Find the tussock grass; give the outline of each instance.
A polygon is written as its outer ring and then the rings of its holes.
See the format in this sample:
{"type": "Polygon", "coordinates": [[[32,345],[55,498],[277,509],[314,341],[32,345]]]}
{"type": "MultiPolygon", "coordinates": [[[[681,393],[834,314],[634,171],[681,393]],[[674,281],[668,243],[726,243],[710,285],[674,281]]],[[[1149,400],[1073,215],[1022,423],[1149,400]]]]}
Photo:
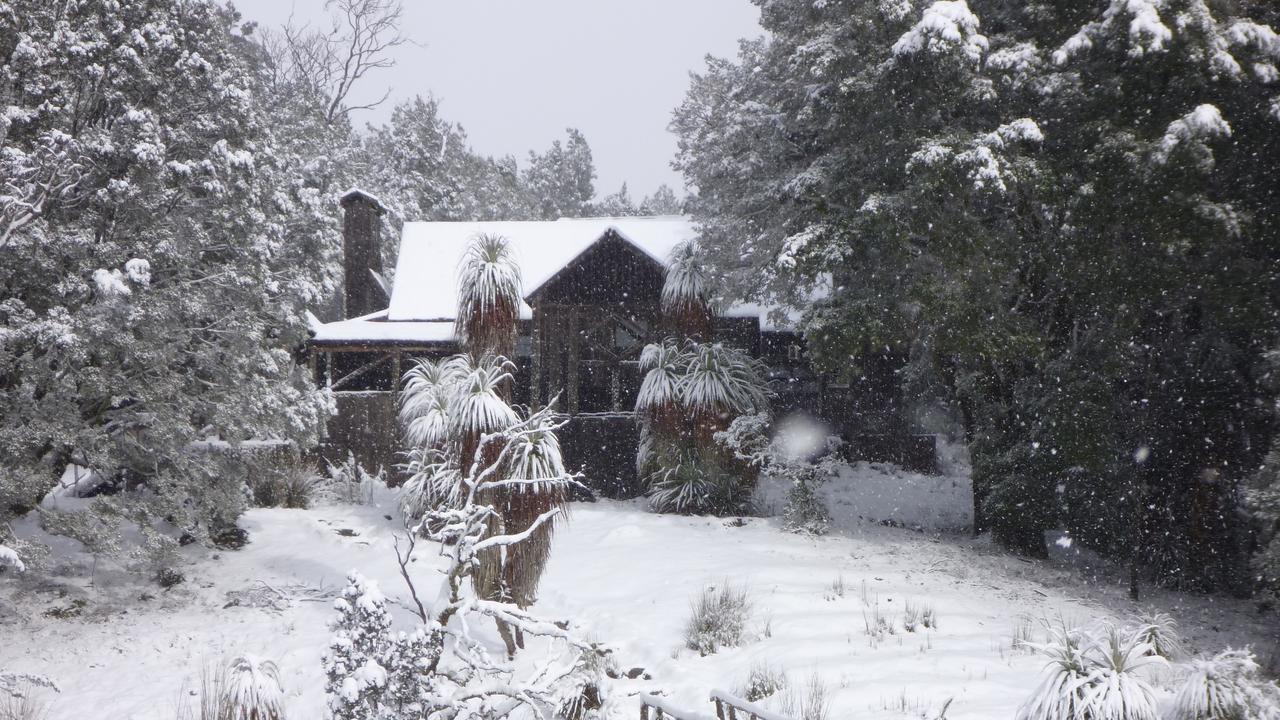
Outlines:
{"type": "Polygon", "coordinates": [[[688,649],[696,650],[703,656],[712,654],[722,647],[736,647],[742,643],[751,608],[746,589],[735,587],[727,583],[718,588],[713,586],[705,589],[692,604],[690,617],[685,627],[685,642],[688,649]]]}

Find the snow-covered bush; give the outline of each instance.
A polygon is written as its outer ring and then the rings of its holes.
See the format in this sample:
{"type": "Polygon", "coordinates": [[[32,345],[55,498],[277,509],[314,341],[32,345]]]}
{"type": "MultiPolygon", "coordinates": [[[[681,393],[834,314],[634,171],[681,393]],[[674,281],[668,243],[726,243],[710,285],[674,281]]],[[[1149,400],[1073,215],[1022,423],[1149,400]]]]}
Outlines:
{"type": "Polygon", "coordinates": [[[223,704],[225,716],[217,720],[284,720],[284,693],[280,681],[278,668],[274,662],[249,655],[244,655],[231,661],[227,670],[223,704]]]}
{"type": "Polygon", "coordinates": [[[737,690],[735,694],[752,703],[758,702],[768,697],[772,696],[789,687],[789,681],[784,671],[771,665],[766,661],[760,661],[752,664],[749,669],[747,677],[742,687],[737,690]]]}
{"type": "Polygon", "coordinates": [[[830,521],[830,513],[824,501],[817,494],[815,488],[817,478],[810,476],[798,476],[792,478],[792,483],[787,493],[783,514],[783,526],[794,533],[814,535],[824,535],[829,531],[830,521]]]}
{"type": "Polygon", "coordinates": [[[58,690],[55,684],[44,676],[22,673],[14,673],[0,669],[0,720],[45,720],[49,717],[46,704],[41,700],[38,694],[41,690],[58,690]]]}
{"type": "Polygon", "coordinates": [[[15,572],[24,572],[26,567],[17,551],[3,544],[0,544],[0,572],[11,570],[15,572]]]}
{"type": "Polygon", "coordinates": [[[178,542],[174,539],[149,527],[141,528],[143,539],[141,545],[133,551],[135,558],[141,562],[155,581],[164,588],[172,587],[184,581],[186,577],[179,567],[178,542]]]}
{"type": "Polygon", "coordinates": [[[333,605],[339,614],[332,627],[333,633],[328,652],[323,659],[329,705],[335,720],[387,720],[410,717],[420,701],[434,690],[432,678],[424,673],[436,663],[443,649],[444,635],[439,629],[426,624],[410,634],[393,632],[385,597],[374,582],[352,571],[342,595],[333,605]]]}
{"type": "Polygon", "coordinates": [[[1228,649],[1209,659],[1197,659],[1190,662],[1187,674],[1176,694],[1173,712],[1169,720],[1275,720],[1280,717],[1280,690],[1275,683],[1260,676],[1253,654],[1247,650],[1234,650],[1228,649]]]}
{"type": "Polygon", "coordinates": [[[315,466],[303,458],[300,453],[290,449],[277,452],[264,459],[257,471],[252,473],[248,482],[254,505],[261,507],[279,507],[295,509],[304,509],[310,506],[318,481],[315,466]]]}
{"type": "Polygon", "coordinates": [[[1048,629],[1049,639],[1043,643],[1026,643],[1049,660],[1040,684],[1029,699],[1018,710],[1017,720],[1159,720],[1154,689],[1141,675],[1144,668],[1167,663],[1145,639],[1141,630],[1107,627],[1098,633],[1064,627],[1048,629]]]}
{"type": "Polygon", "coordinates": [[[736,647],[742,643],[751,608],[746,588],[738,588],[726,583],[717,588],[713,586],[705,588],[691,605],[691,615],[686,624],[684,635],[686,647],[697,651],[703,656],[712,654],[722,647],[736,647]]]}
{"type": "Polygon", "coordinates": [[[325,474],[316,481],[316,492],[326,499],[338,502],[352,504],[367,504],[371,502],[375,488],[386,484],[385,472],[380,466],[376,473],[369,472],[356,460],[353,454],[349,452],[346,460],[337,465],[326,462],[325,474]]]}
{"type": "Polygon", "coordinates": [[[1156,612],[1138,616],[1134,634],[1135,638],[1149,645],[1153,653],[1171,662],[1181,660],[1186,654],[1177,627],[1176,621],[1166,613],[1156,612]]]}
{"type": "Polygon", "coordinates": [[[842,463],[837,452],[841,441],[835,436],[824,437],[817,447],[798,448],[783,432],[770,440],[770,418],[766,413],[736,417],[727,429],[715,434],[715,440],[743,464],[772,476],[788,480],[789,486],[783,511],[783,524],[786,529],[802,534],[823,535],[829,531],[830,513],[817,491],[818,487],[836,473],[842,463]]]}

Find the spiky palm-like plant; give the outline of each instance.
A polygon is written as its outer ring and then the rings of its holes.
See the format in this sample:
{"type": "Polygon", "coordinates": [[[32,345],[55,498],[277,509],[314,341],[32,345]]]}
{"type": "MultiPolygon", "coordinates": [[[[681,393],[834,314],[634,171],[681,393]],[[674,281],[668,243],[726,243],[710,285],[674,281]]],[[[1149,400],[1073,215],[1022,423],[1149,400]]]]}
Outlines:
{"type": "Polygon", "coordinates": [[[1082,717],[1083,701],[1080,688],[1086,682],[1091,664],[1087,656],[1091,640],[1081,631],[1063,628],[1049,628],[1050,639],[1045,643],[1025,643],[1048,659],[1041,682],[1031,697],[1018,711],[1017,720],[1076,720],[1082,717]]]}
{"type": "Polygon", "coordinates": [[[692,240],[676,244],[669,257],[665,280],[660,299],[663,320],[669,331],[679,337],[701,340],[710,339],[713,315],[708,288],[707,278],[697,254],[697,246],[692,240]]]}
{"type": "Polygon", "coordinates": [[[744,353],[716,344],[687,342],[683,347],[670,340],[658,345],[648,345],[642,354],[641,367],[647,370],[635,407],[644,424],[636,467],[649,485],[651,506],[661,512],[736,512],[746,503],[757,472],[714,443],[714,433],[725,428],[735,417],[764,411],[768,403],[761,365],[744,353]]]}
{"type": "Polygon", "coordinates": [[[1280,687],[1259,677],[1259,668],[1251,652],[1227,649],[1210,659],[1191,660],[1190,670],[1178,691],[1175,698],[1171,720],[1280,720],[1280,687]]]}
{"type": "Polygon", "coordinates": [[[514,351],[515,332],[522,300],[520,271],[505,237],[489,234],[478,234],[468,246],[459,267],[458,297],[459,305],[456,326],[456,333],[468,351],[477,357],[489,354],[510,358],[514,351]]]}
{"type": "Polygon", "coordinates": [[[767,408],[767,392],[762,364],[744,352],[716,343],[702,343],[691,346],[689,351],[688,366],[680,384],[680,395],[686,408],[698,417],[699,431],[710,432],[724,429],[734,417],[762,412],[767,408]]]}
{"type": "Polygon", "coordinates": [[[1093,666],[1081,691],[1087,711],[1087,720],[1160,720],[1154,689],[1137,672],[1144,667],[1166,663],[1140,635],[1109,627],[1103,637],[1095,641],[1090,653],[1093,666]]]}
{"type": "Polygon", "coordinates": [[[284,694],[282,689],[277,665],[273,661],[259,659],[249,654],[234,659],[227,668],[223,702],[224,714],[217,720],[284,720],[284,694]]]}
{"type": "Polygon", "coordinates": [[[1153,653],[1170,661],[1175,661],[1184,657],[1186,653],[1177,630],[1177,623],[1171,616],[1165,613],[1156,613],[1140,615],[1137,619],[1137,628],[1134,635],[1151,646],[1153,653]]]}
{"type": "Polygon", "coordinates": [[[1100,635],[1065,627],[1061,629],[1049,628],[1050,638],[1047,643],[1026,643],[1049,659],[1043,679],[1031,698],[1019,710],[1016,720],[1158,720],[1159,716],[1153,688],[1140,676],[1145,667],[1166,663],[1143,638],[1140,632],[1109,627],[1100,635]]]}

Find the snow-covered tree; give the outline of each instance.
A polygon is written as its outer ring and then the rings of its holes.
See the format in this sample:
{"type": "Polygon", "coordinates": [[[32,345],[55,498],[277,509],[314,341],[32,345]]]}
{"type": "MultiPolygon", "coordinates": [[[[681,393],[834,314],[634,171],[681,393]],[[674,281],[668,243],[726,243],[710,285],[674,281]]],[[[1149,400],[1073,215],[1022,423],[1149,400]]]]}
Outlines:
{"type": "Polygon", "coordinates": [[[566,141],[555,140],[545,153],[530,152],[527,166],[521,174],[521,179],[533,201],[535,217],[551,221],[561,217],[583,217],[592,214],[592,200],[595,194],[594,181],[596,176],[590,148],[584,136],[579,130],[568,128],[566,141]]]}
{"type": "Polygon", "coordinates": [[[683,204],[668,185],[662,184],[650,195],[645,197],[641,202],[638,209],[640,214],[653,216],[662,215],[679,215],[683,213],[683,204]]]}
{"type": "Polygon", "coordinates": [[[152,518],[165,518],[198,535],[236,518],[240,478],[222,472],[191,442],[213,435],[232,441],[261,436],[312,444],[330,405],[291,355],[307,336],[303,310],[333,287],[334,233],[322,198],[290,156],[279,154],[280,138],[291,129],[272,125],[257,45],[238,31],[234,11],[209,1],[127,5],[90,0],[56,4],[21,1],[0,4],[0,101],[7,109],[0,131],[0,282],[7,292],[0,304],[0,441],[6,449],[5,513],[31,507],[56,481],[69,461],[91,468],[121,489],[145,491],[120,496],[117,501],[152,518]]]}
{"type": "Polygon", "coordinates": [[[499,491],[562,494],[574,478],[563,469],[550,408],[524,418],[514,418],[483,434],[458,478],[458,501],[409,519],[410,539],[420,534],[437,541],[446,563],[437,600],[424,604],[409,570],[415,545],[397,556],[420,622],[411,633],[395,632],[385,596],[373,584],[353,572],[342,598],[334,603],[339,615],[325,663],[331,709],[338,720],[398,720],[412,718],[473,717],[499,719],[515,715],[551,718],[574,699],[599,663],[587,661],[601,650],[580,640],[561,626],[531,614],[507,592],[491,597],[477,575],[485,573],[488,555],[510,556],[564,511],[560,505],[545,510],[518,532],[494,532],[503,527],[502,508],[482,503],[484,497],[504,497],[499,491]],[[510,634],[548,639],[538,649],[547,655],[532,666],[511,662],[515,647],[510,634]],[[478,635],[481,617],[496,621],[507,643],[507,658],[491,656],[487,640],[478,635]]]}
{"type": "Polygon", "coordinates": [[[597,203],[595,209],[596,214],[603,216],[616,217],[630,216],[642,214],[631,198],[625,181],[617,192],[606,196],[597,203]]]}
{"type": "Polygon", "coordinates": [[[686,177],[707,273],[727,294],[787,304],[802,312],[808,350],[821,369],[838,378],[856,364],[849,361],[886,346],[912,361],[909,389],[942,398],[963,419],[972,454],[979,525],[1011,548],[1043,554],[1043,530],[1066,525],[1082,543],[1123,558],[1139,558],[1162,583],[1237,588],[1245,577],[1236,488],[1271,443],[1270,389],[1258,369],[1264,351],[1276,345],[1280,300],[1270,276],[1280,245],[1267,171],[1280,158],[1273,84],[1280,53],[1272,4],[1204,2],[1009,3],[992,0],[921,2],[761,0],[763,38],[742,43],[736,60],[710,59],[672,119],[680,146],[676,164],[686,177]]]}

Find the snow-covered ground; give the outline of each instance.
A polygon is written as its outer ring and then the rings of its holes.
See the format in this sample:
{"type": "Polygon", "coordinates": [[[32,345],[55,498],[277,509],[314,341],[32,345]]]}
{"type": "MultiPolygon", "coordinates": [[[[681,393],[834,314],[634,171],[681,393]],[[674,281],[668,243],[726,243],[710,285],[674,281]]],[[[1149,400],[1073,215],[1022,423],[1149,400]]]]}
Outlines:
{"type": "MultiPolygon", "coordinates": [[[[1008,719],[1033,687],[1042,660],[1012,648],[1015,633],[1042,618],[1086,622],[1135,612],[1118,586],[1085,586],[1074,568],[1014,558],[961,533],[937,533],[934,528],[963,526],[968,487],[963,476],[912,476],[888,466],[860,464],[823,488],[836,516],[836,533],[819,539],[787,534],[770,518],[726,519],[654,515],[637,502],[576,503],[557,537],[537,609],[541,615],[570,620],[580,633],[614,647],[619,669],[643,668],[647,675],[608,687],[613,717],[636,717],[639,692],[665,694],[670,704],[709,714],[708,691],[740,688],[751,665],[763,661],[785,670],[797,685],[816,672],[830,686],[832,720],[933,716],[949,698],[948,720],[1008,719]],[[691,601],[706,587],[727,582],[747,589],[752,606],[748,643],[704,657],[682,646],[691,601]],[[901,620],[906,603],[933,607],[938,627],[906,633],[901,620]],[[878,611],[895,630],[875,638],[865,629],[878,611]]],[[[62,690],[49,698],[52,718],[171,719],[183,693],[196,688],[204,665],[247,652],[279,664],[291,718],[322,718],[325,709],[320,658],[329,637],[326,624],[334,614],[328,596],[352,567],[377,580],[391,598],[405,598],[391,546],[400,525],[391,492],[379,492],[372,506],[325,505],[308,510],[254,509],[241,520],[252,540],[243,550],[214,552],[190,548],[189,582],[165,592],[99,566],[89,587],[89,562],[63,561],[59,578],[36,574],[0,581],[0,669],[47,674],[62,690]]],[[[1166,593],[1153,596],[1149,607],[1170,612],[1179,620],[1191,650],[1206,652],[1251,642],[1267,653],[1265,631],[1246,603],[1166,593]]],[[[422,545],[414,573],[429,598],[442,562],[422,545]]],[[[764,496],[777,498],[782,489],[766,486],[764,496]]]]}

